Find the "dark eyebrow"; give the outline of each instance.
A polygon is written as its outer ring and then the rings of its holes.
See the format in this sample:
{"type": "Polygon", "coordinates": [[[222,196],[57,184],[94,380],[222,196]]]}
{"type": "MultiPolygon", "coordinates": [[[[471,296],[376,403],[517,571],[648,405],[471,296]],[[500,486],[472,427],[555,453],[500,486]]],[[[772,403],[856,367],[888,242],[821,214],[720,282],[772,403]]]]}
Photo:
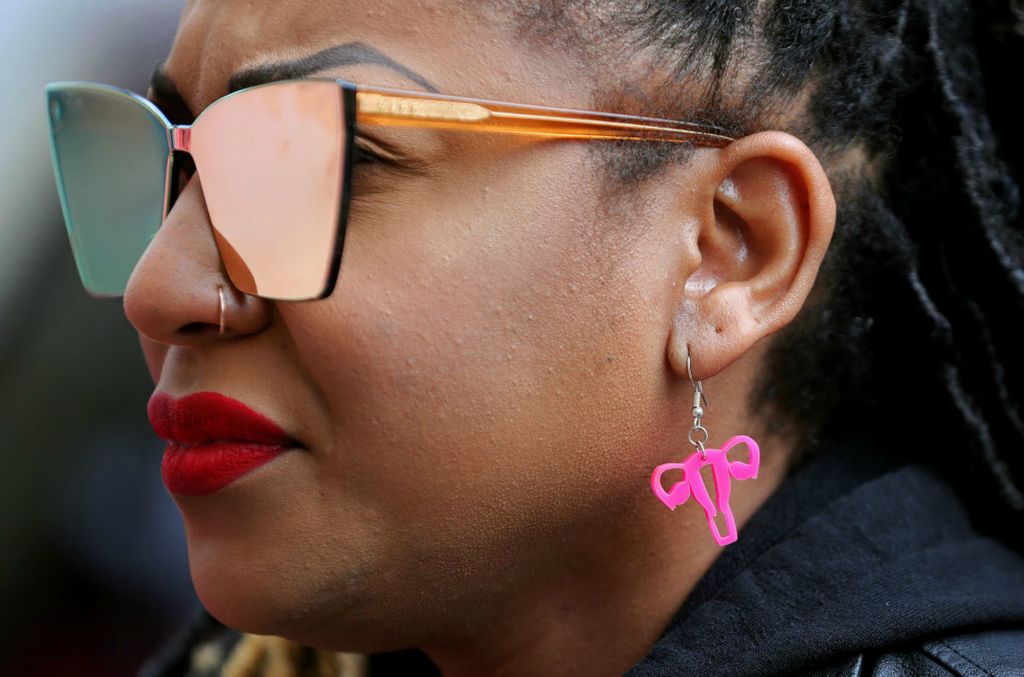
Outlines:
{"type": "MultiPolygon", "coordinates": [[[[280,80],[306,77],[327,69],[360,64],[380,65],[387,67],[432,93],[439,93],[439,89],[418,73],[367,45],[357,42],[351,42],[322,50],[314,54],[294,60],[279,62],[260,66],[237,73],[229,79],[228,92],[234,92],[244,88],[280,80]]],[[[164,60],[157,64],[151,78],[151,97],[173,124],[188,124],[194,119],[194,115],[173,81],[164,69],[164,60]]]]}
{"type": "Polygon", "coordinates": [[[297,59],[264,65],[237,73],[229,79],[229,91],[233,92],[244,88],[280,80],[306,77],[324,70],[351,65],[367,64],[384,66],[394,71],[432,93],[439,93],[438,89],[425,78],[406,66],[386,56],[377,50],[363,43],[357,42],[351,42],[325,49],[314,54],[297,59]]]}
{"type": "Polygon", "coordinates": [[[164,69],[164,61],[160,61],[156,66],[152,75],[150,85],[151,93],[150,97],[164,113],[173,124],[186,124],[191,122],[194,118],[187,104],[174,83],[164,69]]]}

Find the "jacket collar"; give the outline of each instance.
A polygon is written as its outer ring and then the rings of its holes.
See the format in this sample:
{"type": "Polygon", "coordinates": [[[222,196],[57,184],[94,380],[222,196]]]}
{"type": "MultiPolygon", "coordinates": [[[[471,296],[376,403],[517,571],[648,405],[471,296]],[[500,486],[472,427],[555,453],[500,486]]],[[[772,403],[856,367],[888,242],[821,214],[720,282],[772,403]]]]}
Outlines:
{"type": "Polygon", "coordinates": [[[829,658],[864,649],[888,646],[934,633],[989,623],[1024,622],[1024,557],[997,540],[984,537],[973,528],[965,505],[948,482],[926,464],[893,461],[899,456],[861,435],[826,435],[820,449],[790,475],[752,517],[699,582],[646,657],[627,672],[625,677],[692,674],[741,675],[772,675],[802,669],[829,658]]]}

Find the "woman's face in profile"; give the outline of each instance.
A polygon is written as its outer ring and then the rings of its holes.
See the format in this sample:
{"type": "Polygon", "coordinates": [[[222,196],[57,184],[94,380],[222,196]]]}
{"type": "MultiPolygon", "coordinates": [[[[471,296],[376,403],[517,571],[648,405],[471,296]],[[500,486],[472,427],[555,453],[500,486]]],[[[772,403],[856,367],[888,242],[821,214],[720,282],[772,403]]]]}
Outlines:
{"type": "MultiPolygon", "coordinates": [[[[230,333],[218,336],[218,284],[227,286],[205,211],[200,177],[191,178],[131,279],[124,301],[159,391],[177,397],[208,390],[228,395],[272,419],[300,445],[210,495],[174,494],[186,524],[192,578],[203,604],[220,620],[240,629],[327,644],[336,636],[369,650],[403,645],[404,637],[449,636],[453,627],[476,621],[466,601],[515,596],[509,582],[530,578],[559,586],[554,574],[583,540],[590,552],[649,476],[653,451],[666,445],[654,433],[680,412],[659,409],[667,337],[676,291],[668,273],[677,264],[662,243],[673,235],[649,224],[641,207],[606,200],[604,179],[587,143],[419,129],[359,128],[362,146],[384,159],[356,165],[343,262],[336,290],[325,300],[288,303],[230,294],[230,333]]],[[[519,42],[512,26],[486,19],[470,6],[446,2],[248,2],[197,0],[189,2],[165,68],[193,117],[227,91],[232,76],[259,66],[292,61],[334,48],[335,63],[316,75],[421,90],[425,83],[451,94],[583,108],[594,103],[570,57],[519,42]]]]}

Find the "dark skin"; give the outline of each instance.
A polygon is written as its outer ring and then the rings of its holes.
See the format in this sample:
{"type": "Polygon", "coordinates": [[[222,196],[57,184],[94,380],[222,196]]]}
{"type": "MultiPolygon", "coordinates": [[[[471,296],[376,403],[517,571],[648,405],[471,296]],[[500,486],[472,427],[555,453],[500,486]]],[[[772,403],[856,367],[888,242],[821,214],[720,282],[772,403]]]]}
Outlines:
{"type": "MultiPolygon", "coordinates": [[[[770,336],[790,322],[806,302],[832,234],[836,205],[822,166],[802,141],[782,132],[755,133],[721,149],[700,149],[687,167],[672,166],[614,199],[586,141],[539,141],[504,135],[366,128],[361,141],[395,162],[359,166],[342,274],[333,296],[317,302],[275,303],[231,291],[231,333],[218,336],[217,284],[230,288],[213,242],[199,177],[192,177],[132,277],[124,301],[158,389],[178,396],[201,390],[221,391],[266,414],[303,444],[212,495],[175,497],[186,525],[191,573],[200,598],[214,616],[237,630],[281,636],[325,650],[367,652],[418,647],[447,675],[618,675],[645,655],[694,585],[720,553],[701,511],[692,501],[671,512],[652,495],[648,481],[654,466],[688,457],[691,389],[686,367],[687,348],[710,401],[704,420],[713,448],[735,434],[751,434],[762,446],[759,477],[733,486],[731,503],[740,528],[778,486],[790,449],[788,440],[771,438],[744,404],[770,336]]],[[[348,42],[365,44],[450,94],[580,108],[592,108],[600,85],[568,54],[522,47],[509,26],[483,21],[469,9],[442,2],[330,2],[202,0],[189,2],[165,68],[192,116],[228,91],[233,77],[269,63],[299,59],[348,42]]],[[[363,83],[421,89],[424,84],[383,63],[357,63],[318,72],[363,83]]]]}

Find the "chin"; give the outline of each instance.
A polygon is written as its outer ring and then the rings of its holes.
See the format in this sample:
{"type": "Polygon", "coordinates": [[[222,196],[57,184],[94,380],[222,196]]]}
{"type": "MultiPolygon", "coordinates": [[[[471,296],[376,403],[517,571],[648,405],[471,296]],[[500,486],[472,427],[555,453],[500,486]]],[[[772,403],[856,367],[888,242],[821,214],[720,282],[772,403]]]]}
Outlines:
{"type": "Polygon", "coordinates": [[[197,597],[211,615],[226,626],[243,632],[265,635],[287,635],[287,624],[281,620],[291,617],[294,613],[287,601],[287,594],[282,584],[287,578],[274,575],[271,570],[250,561],[246,565],[236,562],[211,548],[206,552],[190,547],[189,556],[190,573],[197,597]]]}
{"type": "Polygon", "coordinates": [[[366,581],[357,573],[338,573],[339,580],[331,580],[322,569],[303,562],[285,562],[268,559],[272,553],[265,550],[247,556],[230,556],[224,547],[208,544],[204,547],[189,544],[189,565],[193,584],[200,602],[215,619],[232,629],[252,634],[280,636],[300,644],[323,650],[365,653],[407,648],[394,643],[405,634],[394,622],[380,615],[380,610],[392,607],[386,600],[367,603],[362,584],[366,581]]]}

